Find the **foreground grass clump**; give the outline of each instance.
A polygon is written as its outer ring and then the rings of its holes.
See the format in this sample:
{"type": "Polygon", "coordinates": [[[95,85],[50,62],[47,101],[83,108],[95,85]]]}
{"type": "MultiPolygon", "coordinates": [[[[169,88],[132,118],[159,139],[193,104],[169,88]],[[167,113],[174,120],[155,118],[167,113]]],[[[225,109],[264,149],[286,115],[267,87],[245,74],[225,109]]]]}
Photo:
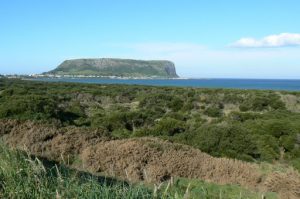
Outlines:
{"type": "Polygon", "coordinates": [[[263,198],[270,199],[279,199],[276,193],[269,192],[265,193],[255,192],[248,190],[237,185],[220,185],[213,183],[209,183],[204,181],[187,179],[180,178],[175,181],[174,185],[169,188],[169,192],[175,192],[180,195],[185,194],[186,197],[194,198],[213,199],[259,199],[263,198]]]}
{"type": "Polygon", "coordinates": [[[102,179],[86,174],[84,175],[61,166],[55,166],[48,168],[37,158],[34,159],[20,152],[8,150],[8,149],[0,144],[0,198],[44,198],[42,199],[51,198],[131,198],[153,198],[153,192],[143,187],[137,186],[131,186],[125,183],[109,180],[102,179]]]}

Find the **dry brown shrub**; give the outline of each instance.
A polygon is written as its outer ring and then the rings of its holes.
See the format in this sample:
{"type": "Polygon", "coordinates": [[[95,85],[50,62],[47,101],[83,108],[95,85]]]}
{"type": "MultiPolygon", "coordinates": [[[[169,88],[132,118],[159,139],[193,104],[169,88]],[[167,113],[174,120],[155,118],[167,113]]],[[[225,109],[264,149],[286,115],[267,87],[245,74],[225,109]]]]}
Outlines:
{"type": "Polygon", "coordinates": [[[281,198],[290,199],[299,199],[300,197],[300,177],[299,173],[294,171],[289,171],[291,172],[284,173],[274,172],[267,176],[267,177],[263,184],[265,186],[265,190],[275,192],[277,192],[281,198]]]}
{"type": "Polygon", "coordinates": [[[117,176],[124,178],[129,178],[135,181],[144,180],[152,182],[168,180],[172,176],[192,178],[198,178],[217,183],[224,184],[228,183],[239,184],[243,186],[254,187],[260,182],[261,176],[257,171],[258,169],[257,165],[236,160],[232,160],[224,158],[214,158],[196,149],[181,145],[165,142],[158,139],[142,138],[136,139],[116,140],[105,142],[101,142],[93,146],[90,146],[84,149],[80,156],[84,163],[86,169],[93,172],[103,172],[107,171],[112,172],[111,168],[117,176]],[[154,147],[157,145],[163,147],[154,147]]]}

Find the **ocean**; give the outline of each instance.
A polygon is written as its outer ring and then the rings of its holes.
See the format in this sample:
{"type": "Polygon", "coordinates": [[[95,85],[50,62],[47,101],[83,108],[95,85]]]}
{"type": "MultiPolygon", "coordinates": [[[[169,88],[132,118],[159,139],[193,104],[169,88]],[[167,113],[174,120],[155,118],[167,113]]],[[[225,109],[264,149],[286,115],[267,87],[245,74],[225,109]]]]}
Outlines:
{"type": "Polygon", "coordinates": [[[73,82],[82,83],[105,84],[118,84],[141,85],[166,86],[187,87],[210,88],[219,88],[242,89],[248,89],[271,90],[300,91],[300,80],[264,79],[119,79],[97,78],[35,78],[34,80],[40,81],[55,82],[73,82]]]}

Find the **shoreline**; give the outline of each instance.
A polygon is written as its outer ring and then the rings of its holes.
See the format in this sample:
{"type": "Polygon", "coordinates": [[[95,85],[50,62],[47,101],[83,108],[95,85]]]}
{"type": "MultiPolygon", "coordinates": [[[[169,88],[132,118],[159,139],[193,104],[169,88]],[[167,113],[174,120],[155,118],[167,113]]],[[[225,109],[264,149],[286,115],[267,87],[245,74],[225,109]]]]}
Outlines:
{"type": "Polygon", "coordinates": [[[250,90],[281,91],[296,92],[300,92],[300,80],[271,80],[239,79],[190,79],[186,78],[166,79],[138,79],[128,78],[124,79],[116,78],[89,78],[85,77],[77,78],[50,78],[46,77],[36,78],[29,78],[23,77],[22,80],[38,81],[47,82],[67,82],[78,83],[101,84],[113,84],[130,85],[153,86],[161,86],[189,88],[197,88],[220,89],[227,89],[250,90]]]}

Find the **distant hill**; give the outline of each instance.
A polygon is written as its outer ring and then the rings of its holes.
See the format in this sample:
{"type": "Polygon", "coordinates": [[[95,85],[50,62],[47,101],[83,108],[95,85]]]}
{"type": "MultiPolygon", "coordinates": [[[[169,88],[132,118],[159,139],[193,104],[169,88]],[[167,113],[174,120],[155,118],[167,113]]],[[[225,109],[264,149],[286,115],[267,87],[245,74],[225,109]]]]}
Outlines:
{"type": "Polygon", "coordinates": [[[171,61],[159,60],[153,60],[149,61],[141,60],[123,59],[103,58],[98,59],[77,59],[67,60],[62,63],[55,69],[43,74],[64,75],[90,75],[109,76],[132,77],[152,77],[175,78],[179,76],[176,73],[175,65],[171,61]]]}

